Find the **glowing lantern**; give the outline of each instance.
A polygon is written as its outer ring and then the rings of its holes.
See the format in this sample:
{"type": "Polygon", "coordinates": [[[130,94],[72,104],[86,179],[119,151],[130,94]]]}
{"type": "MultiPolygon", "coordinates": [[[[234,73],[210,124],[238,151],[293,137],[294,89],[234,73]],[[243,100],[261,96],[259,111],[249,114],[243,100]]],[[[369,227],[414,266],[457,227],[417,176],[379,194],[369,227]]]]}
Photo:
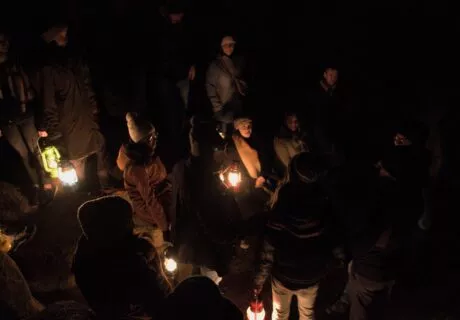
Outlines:
{"type": "Polygon", "coordinates": [[[255,295],[248,308],[246,312],[247,320],[265,320],[265,310],[262,302],[257,295],[255,295]]]}
{"type": "Polygon", "coordinates": [[[225,169],[219,173],[219,177],[223,184],[228,188],[238,189],[242,181],[241,173],[238,169],[237,165],[236,164],[232,164],[232,165],[225,169]]]}
{"type": "Polygon", "coordinates": [[[178,266],[177,262],[176,261],[173,256],[174,256],[174,251],[171,246],[171,248],[165,250],[164,257],[164,266],[167,272],[168,272],[172,275],[174,275],[177,270],[178,266]]]}
{"type": "Polygon", "coordinates": [[[51,177],[52,178],[58,178],[59,176],[59,164],[61,156],[57,148],[53,146],[48,146],[41,150],[40,151],[44,167],[44,169],[51,177]]]}
{"type": "Polygon", "coordinates": [[[75,185],[78,181],[78,177],[75,169],[71,164],[67,162],[66,163],[62,162],[58,167],[58,176],[63,185],[70,186],[71,186],[75,185]]]}

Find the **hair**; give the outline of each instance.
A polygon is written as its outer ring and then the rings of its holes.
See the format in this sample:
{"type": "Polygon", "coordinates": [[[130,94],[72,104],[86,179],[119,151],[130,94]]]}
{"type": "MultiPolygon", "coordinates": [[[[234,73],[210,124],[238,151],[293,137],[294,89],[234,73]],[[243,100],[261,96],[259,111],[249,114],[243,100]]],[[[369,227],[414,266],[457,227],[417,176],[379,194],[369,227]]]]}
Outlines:
{"type": "Polygon", "coordinates": [[[281,190],[286,186],[290,184],[301,183],[313,183],[317,181],[320,175],[320,173],[317,167],[317,163],[319,160],[314,154],[303,152],[296,155],[292,158],[290,162],[283,178],[280,182],[272,196],[269,202],[270,207],[272,210],[278,200],[279,194],[281,190]]]}

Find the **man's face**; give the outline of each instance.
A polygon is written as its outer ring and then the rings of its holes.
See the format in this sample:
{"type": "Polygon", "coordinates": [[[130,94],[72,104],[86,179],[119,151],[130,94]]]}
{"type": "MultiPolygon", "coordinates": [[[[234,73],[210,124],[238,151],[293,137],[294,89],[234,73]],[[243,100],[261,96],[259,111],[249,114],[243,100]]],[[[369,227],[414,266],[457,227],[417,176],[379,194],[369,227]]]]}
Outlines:
{"type": "Polygon", "coordinates": [[[9,41],[5,35],[4,34],[0,34],[0,63],[1,63],[7,60],[9,48],[9,41]]]}
{"type": "Polygon", "coordinates": [[[54,40],[59,47],[64,47],[66,46],[68,42],[68,38],[67,34],[68,32],[68,28],[66,27],[67,28],[63,28],[60,30],[59,31],[54,39],[54,40]]]}
{"type": "Polygon", "coordinates": [[[286,125],[289,130],[293,132],[296,132],[299,128],[299,124],[298,120],[296,116],[288,116],[286,119],[286,125]]]}
{"type": "Polygon", "coordinates": [[[410,146],[412,143],[412,141],[410,140],[405,136],[403,134],[397,133],[394,138],[394,145],[397,146],[410,146]]]}
{"type": "Polygon", "coordinates": [[[252,133],[252,124],[250,123],[243,123],[238,129],[242,137],[246,138],[250,138],[252,133]]]}
{"type": "Polygon", "coordinates": [[[233,54],[236,42],[235,41],[233,38],[234,37],[224,37],[222,41],[221,46],[222,50],[225,55],[230,56],[233,54]]]}
{"type": "Polygon", "coordinates": [[[327,68],[323,75],[326,83],[329,87],[334,87],[332,86],[336,85],[338,78],[338,71],[335,69],[327,68]]]}
{"type": "Polygon", "coordinates": [[[179,24],[182,20],[184,16],[184,13],[172,13],[168,15],[170,20],[172,24],[179,24]]]}

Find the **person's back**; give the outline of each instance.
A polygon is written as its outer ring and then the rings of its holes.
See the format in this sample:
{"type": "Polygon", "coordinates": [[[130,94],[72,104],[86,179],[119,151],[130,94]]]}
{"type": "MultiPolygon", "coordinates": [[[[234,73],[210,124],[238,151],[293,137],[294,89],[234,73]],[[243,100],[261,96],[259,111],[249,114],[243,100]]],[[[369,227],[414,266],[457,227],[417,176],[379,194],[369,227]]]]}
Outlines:
{"type": "Polygon", "coordinates": [[[298,186],[288,185],[279,193],[279,201],[273,219],[268,223],[266,233],[268,240],[275,249],[276,253],[273,263],[272,276],[283,283],[288,288],[294,290],[316,284],[325,274],[327,264],[330,260],[332,250],[326,233],[323,215],[327,214],[327,204],[324,195],[314,186],[298,186]]]}
{"type": "Polygon", "coordinates": [[[101,319],[119,319],[129,314],[134,315],[151,315],[155,313],[155,307],[163,300],[166,290],[162,289],[162,282],[159,274],[148,260],[155,249],[146,241],[133,236],[132,210],[130,204],[121,198],[117,197],[105,197],[87,202],[80,207],[78,215],[83,234],[79,241],[74,259],[73,268],[77,284],[91,307],[101,319]]]}
{"type": "Polygon", "coordinates": [[[276,191],[272,205],[272,215],[267,226],[266,235],[260,263],[254,283],[256,293],[260,293],[267,278],[270,274],[272,278],[272,291],[274,306],[272,319],[288,319],[292,297],[296,296],[298,301],[299,315],[301,320],[312,319],[319,281],[326,275],[328,263],[332,260],[332,243],[329,241],[325,221],[329,211],[329,206],[327,198],[318,181],[320,169],[318,162],[319,158],[312,154],[302,153],[295,156],[289,166],[285,184],[276,191]]]}

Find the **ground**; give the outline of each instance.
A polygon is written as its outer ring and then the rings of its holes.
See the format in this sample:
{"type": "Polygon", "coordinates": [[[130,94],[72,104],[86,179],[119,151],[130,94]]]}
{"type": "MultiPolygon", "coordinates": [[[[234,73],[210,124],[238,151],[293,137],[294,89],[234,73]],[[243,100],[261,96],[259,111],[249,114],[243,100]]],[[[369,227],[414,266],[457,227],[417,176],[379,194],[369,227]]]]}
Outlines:
{"type": "MultiPolygon", "coordinates": [[[[86,194],[67,191],[60,192],[53,203],[45,210],[36,213],[33,219],[37,223],[38,231],[33,241],[22,248],[14,257],[23,271],[36,297],[46,304],[56,300],[71,299],[84,301],[75,285],[70,268],[75,245],[81,233],[76,216],[78,205],[91,197],[86,194]]],[[[421,252],[414,252],[414,264],[405,268],[410,271],[405,281],[395,286],[392,296],[392,306],[387,310],[388,314],[387,319],[449,319],[445,316],[455,314],[459,308],[460,296],[457,289],[460,281],[458,258],[458,247],[453,246],[457,240],[456,233],[448,231],[456,228],[447,228],[444,224],[438,224],[431,232],[420,237],[422,244],[421,252]]],[[[223,281],[221,285],[223,293],[244,311],[248,305],[252,272],[256,254],[254,245],[247,250],[238,249],[230,269],[230,273],[223,281]]],[[[318,303],[317,319],[342,319],[339,317],[333,318],[324,314],[324,307],[335,299],[344,285],[345,273],[343,269],[337,269],[322,283],[318,303]]],[[[271,308],[269,287],[265,289],[264,298],[267,311],[271,308]]],[[[251,239],[251,243],[258,239],[251,239]]]]}

